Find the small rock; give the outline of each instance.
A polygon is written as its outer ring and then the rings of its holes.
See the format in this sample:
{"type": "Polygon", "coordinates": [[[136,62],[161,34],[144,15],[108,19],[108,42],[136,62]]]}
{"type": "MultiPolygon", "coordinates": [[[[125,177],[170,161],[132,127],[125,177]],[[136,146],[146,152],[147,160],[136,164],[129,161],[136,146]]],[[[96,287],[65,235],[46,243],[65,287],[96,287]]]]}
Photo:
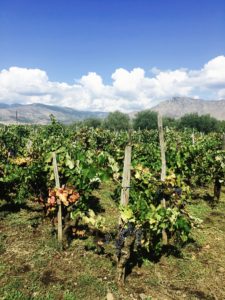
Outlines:
{"type": "Polygon", "coordinates": [[[144,300],[148,298],[147,297],[144,293],[143,293],[139,294],[139,296],[140,300],[144,300]]]}
{"type": "Polygon", "coordinates": [[[39,294],[39,292],[35,292],[31,295],[34,297],[38,296],[39,294]]]}
{"type": "Polygon", "coordinates": [[[225,271],[225,269],[222,267],[221,267],[217,270],[221,273],[224,273],[225,271]]]}
{"type": "Polygon", "coordinates": [[[112,293],[110,292],[108,292],[106,298],[108,300],[114,300],[114,297],[112,293]]]}

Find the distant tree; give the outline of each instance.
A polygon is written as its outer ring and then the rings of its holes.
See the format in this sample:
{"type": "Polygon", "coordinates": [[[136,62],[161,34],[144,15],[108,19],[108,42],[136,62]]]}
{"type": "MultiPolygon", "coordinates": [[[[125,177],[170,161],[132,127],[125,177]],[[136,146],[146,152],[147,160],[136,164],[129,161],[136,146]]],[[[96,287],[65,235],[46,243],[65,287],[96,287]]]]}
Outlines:
{"type": "Polygon", "coordinates": [[[176,119],[169,117],[163,117],[163,124],[164,126],[173,127],[177,127],[178,123],[176,119]]]}
{"type": "Polygon", "coordinates": [[[186,128],[190,128],[198,130],[198,131],[207,133],[215,131],[219,131],[220,127],[220,122],[216,119],[212,117],[209,115],[203,115],[199,116],[197,113],[193,113],[191,114],[187,114],[179,119],[179,128],[181,129],[186,128]]]}
{"type": "Polygon", "coordinates": [[[80,121],[75,121],[71,124],[68,125],[68,126],[71,130],[75,130],[82,127],[83,125],[83,121],[78,120],[80,121]]]}
{"type": "Polygon", "coordinates": [[[114,130],[128,130],[130,127],[130,119],[128,115],[123,113],[119,111],[115,111],[110,113],[109,114],[103,123],[103,127],[107,129],[114,130]]]}
{"type": "Polygon", "coordinates": [[[102,120],[101,119],[92,117],[93,118],[88,118],[83,121],[83,124],[84,126],[96,128],[101,127],[102,123],[102,120]]]}
{"type": "Polygon", "coordinates": [[[157,113],[150,110],[146,110],[144,111],[138,112],[133,122],[133,126],[135,130],[141,129],[157,129],[157,113]]]}
{"type": "Polygon", "coordinates": [[[225,132],[225,120],[223,120],[219,122],[220,131],[223,132],[225,132]]]}

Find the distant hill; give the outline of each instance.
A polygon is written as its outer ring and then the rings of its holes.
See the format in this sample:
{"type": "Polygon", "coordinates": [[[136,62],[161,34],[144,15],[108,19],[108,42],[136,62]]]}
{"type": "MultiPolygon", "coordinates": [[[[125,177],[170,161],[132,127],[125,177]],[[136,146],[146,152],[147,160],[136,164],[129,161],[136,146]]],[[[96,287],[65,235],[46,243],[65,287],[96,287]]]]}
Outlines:
{"type": "Polygon", "coordinates": [[[92,117],[104,118],[108,114],[104,112],[77,111],[71,108],[47,105],[37,103],[35,104],[30,104],[26,105],[16,104],[8,105],[0,102],[0,123],[9,124],[16,123],[16,115],[17,113],[18,123],[27,124],[48,124],[50,121],[50,115],[53,114],[56,118],[56,119],[65,124],[69,124],[75,121],[82,120],[87,118],[92,117]]]}
{"type": "Polygon", "coordinates": [[[180,118],[182,116],[186,114],[194,113],[198,113],[200,115],[210,114],[213,117],[219,120],[225,120],[225,100],[206,100],[196,99],[185,97],[175,97],[170,100],[167,100],[163,102],[152,108],[150,109],[152,110],[160,113],[165,116],[176,118],[180,118]]]}
{"type": "MultiPolygon", "coordinates": [[[[16,123],[16,113],[17,111],[18,123],[25,124],[47,124],[51,121],[49,115],[53,114],[56,118],[56,119],[65,124],[69,124],[75,121],[82,120],[92,117],[104,118],[109,114],[102,112],[80,111],[66,107],[54,106],[36,103],[27,105],[15,104],[9,105],[4,103],[0,103],[0,123],[9,124],[16,123]]],[[[165,116],[176,118],[179,118],[185,114],[194,113],[198,113],[199,115],[208,114],[220,120],[225,120],[225,100],[204,100],[185,97],[176,97],[165,101],[150,109],[157,112],[159,112],[165,116]]],[[[137,112],[128,113],[131,118],[134,118],[137,112]]]]}

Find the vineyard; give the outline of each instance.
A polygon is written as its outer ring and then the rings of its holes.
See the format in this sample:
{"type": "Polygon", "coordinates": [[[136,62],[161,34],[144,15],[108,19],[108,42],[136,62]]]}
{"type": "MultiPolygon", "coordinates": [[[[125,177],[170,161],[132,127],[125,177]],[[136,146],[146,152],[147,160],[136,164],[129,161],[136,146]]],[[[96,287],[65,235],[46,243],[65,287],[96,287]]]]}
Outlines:
{"type": "Polygon", "coordinates": [[[204,134],[187,130],[180,131],[166,127],[158,130],[121,132],[89,128],[79,128],[75,130],[59,123],[53,117],[51,124],[44,126],[31,126],[13,125],[0,127],[0,252],[2,259],[0,266],[0,299],[107,299],[134,299],[225,299],[224,283],[225,277],[224,256],[223,252],[225,227],[224,219],[225,197],[223,184],[225,179],[225,153],[224,136],[219,133],[204,134]]]}

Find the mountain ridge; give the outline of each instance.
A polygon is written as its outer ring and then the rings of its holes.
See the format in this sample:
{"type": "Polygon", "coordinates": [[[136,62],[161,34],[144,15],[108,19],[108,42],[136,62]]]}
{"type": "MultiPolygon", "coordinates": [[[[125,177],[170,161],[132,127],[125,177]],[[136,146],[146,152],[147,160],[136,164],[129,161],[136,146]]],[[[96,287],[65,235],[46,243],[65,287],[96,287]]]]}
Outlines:
{"type": "Polygon", "coordinates": [[[56,119],[65,124],[69,124],[73,122],[81,120],[92,117],[104,118],[108,114],[100,111],[93,112],[89,111],[81,111],[73,109],[73,108],[42,104],[41,103],[25,104],[26,105],[18,104],[11,104],[9,105],[4,103],[0,103],[0,123],[5,124],[13,124],[17,123],[22,124],[48,124],[50,121],[50,115],[55,115],[56,119]]]}
{"type": "MultiPolygon", "coordinates": [[[[65,124],[69,124],[76,121],[83,120],[91,117],[104,118],[109,114],[101,111],[92,112],[94,111],[80,111],[72,108],[53,105],[48,105],[40,103],[26,104],[17,104],[19,103],[12,104],[0,103],[0,123],[7,124],[13,124],[17,123],[22,124],[48,124],[50,121],[50,115],[53,114],[56,118],[56,119],[65,124]]],[[[150,110],[158,112],[164,116],[175,118],[179,118],[186,114],[194,113],[198,113],[199,115],[208,114],[219,120],[225,120],[225,100],[207,100],[184,97],[173,97],[173,98],[166,100],[151,108],[150,110]]],[[[132,119],[137,113],[136,111],[128,114],[132,119]]]]}
{"type": "Polygon", "coordinates": [[[181,117],[186,114],[194,113],[198,113],[199,115],[203,115],[208,114],[215,118],[219,120],[225,120],[225,100],[208,100],[198,99],[187,97],[174,97],[170,99],[162,102],[155,106],[151,108],[151,110],[158,112],[163,115],[169,117],[176,118],[176,119],[181,117]]]}

